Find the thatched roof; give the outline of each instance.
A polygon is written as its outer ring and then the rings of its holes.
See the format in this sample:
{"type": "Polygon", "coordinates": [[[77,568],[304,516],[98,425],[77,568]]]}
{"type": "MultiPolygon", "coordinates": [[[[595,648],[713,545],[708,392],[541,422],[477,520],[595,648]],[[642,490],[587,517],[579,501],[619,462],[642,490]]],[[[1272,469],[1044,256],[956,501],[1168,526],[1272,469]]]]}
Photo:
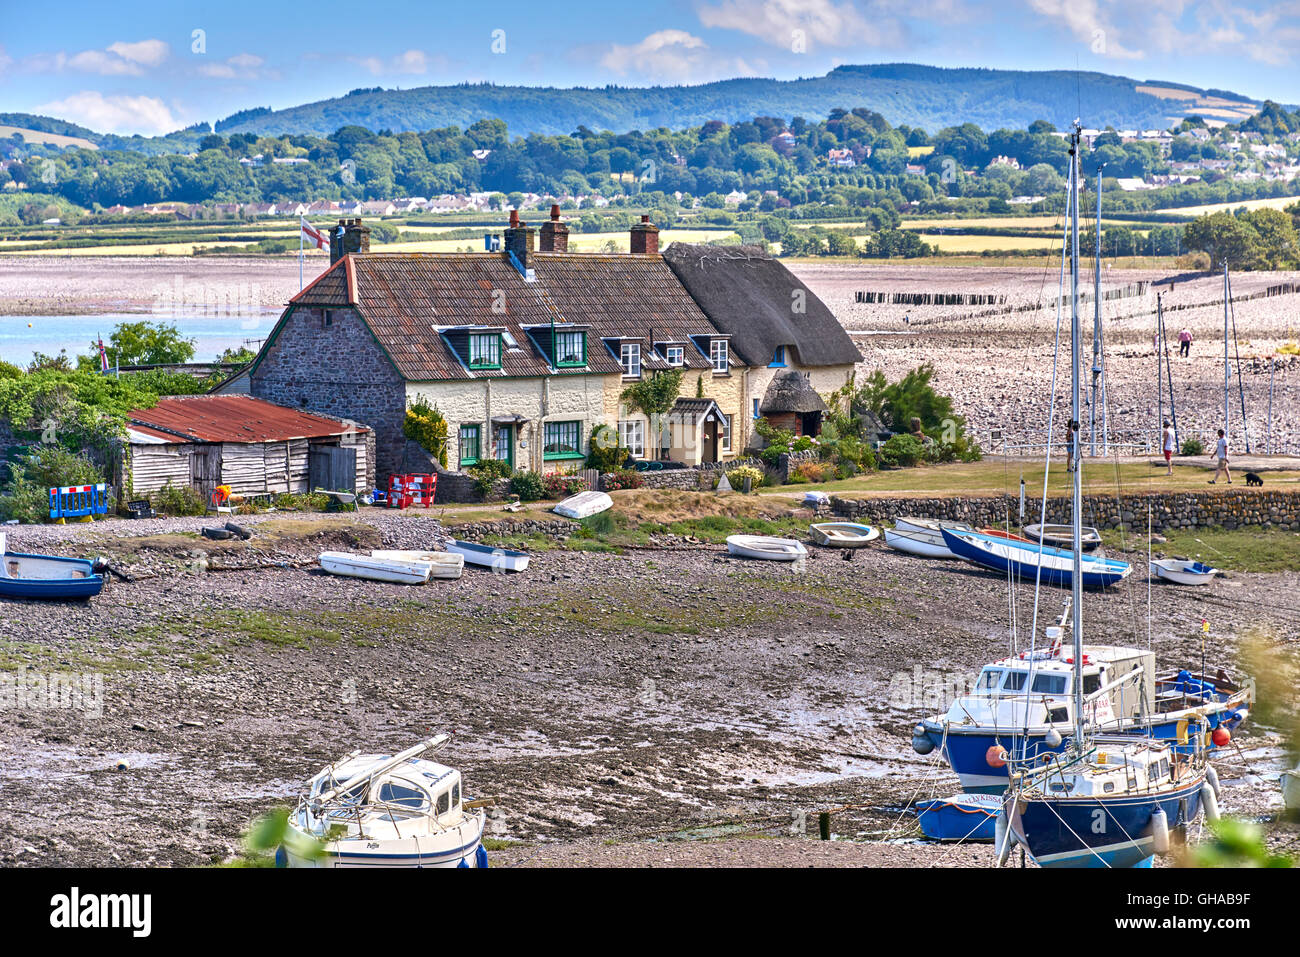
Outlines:
{"type": "Polygon", "coordinates": [[[788,370],[777,375],[768,386],[760,406],[760,414],[826,412],[828,407],[804,375],[794,370],[788,370]]]}
{"type": "Polygon", "coordinates": [[[863,358],[830,309],[780,262],[756,246],[721,246],[674,243],[663,252],[664,259],[716,327],[732,336],[732,349],[750,366],[766,366],[772,362],[779,346],[793,349],[793,357],[801,366],[821,366],[855,364],[863,358]],[[794,311],[795,290],[802,290],[803,312],[794,311]]]}

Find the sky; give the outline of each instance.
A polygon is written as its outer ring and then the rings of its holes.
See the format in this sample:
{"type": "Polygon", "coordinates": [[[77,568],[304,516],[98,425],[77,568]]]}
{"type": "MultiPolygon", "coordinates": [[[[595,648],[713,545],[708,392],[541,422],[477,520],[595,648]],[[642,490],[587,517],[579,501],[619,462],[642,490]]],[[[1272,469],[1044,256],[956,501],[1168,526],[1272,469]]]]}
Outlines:
{"type": "Polygon", "coordinates": [[[840,0],[672,0],[660,4],[628,0],[466,3],[440,0],[289,3],[241,0],[212,3],[60,0],[57,5],[0,0],[0,112],[28,112],[68,119],[100,132],[159,134],[255,106],[286,107],[339,95],[358,87],[408,88],[470,81],[543,86],[637,86],[697,83],[738,76],[791,78],[822,75],[841,63],[914,62],[938,66],[1013,69],[1080,69],[1222,89],[1261,99],[1300,104],[1300,0],[1272,3],[1251,0],[840,0]]]}

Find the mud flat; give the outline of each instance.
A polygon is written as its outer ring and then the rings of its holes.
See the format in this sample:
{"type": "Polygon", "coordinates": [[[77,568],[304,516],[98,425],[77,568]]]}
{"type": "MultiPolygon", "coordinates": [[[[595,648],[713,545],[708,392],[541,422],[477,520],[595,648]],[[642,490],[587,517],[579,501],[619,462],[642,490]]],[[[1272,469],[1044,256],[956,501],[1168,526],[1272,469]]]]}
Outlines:
{"type": "MultiPolygon", "coordinates": [[[[435,730],[455,733],[444,758],[463,769],[469,795],[500,798],[490,829],[501,863],[524,865],[984,865],[988,850],[922,844],[906,808],[913,799],[958,791],[952,773],[911,751],[908,734],[917,718],[940,708],[943,691],[1007,648],[1007,584],[994,575],[874,549],[850,562],[818,550],[803,568],[731,560],[716,546],[671,545],[613,553],[553,549],[536,553],[528,573],[509,577],[468,570],[461,580],[414,588],[329,577],[310,567],[322,547],[413,547],[434,533],[432,518],[373,511],[351,518],[249,518],[255,534],[248,543],[205,543],[194,534],[202,518],[10,529],[10,548],[107,555],[134,580],[114,583],[89,605],[0,604],[0,667],[4,674],[102,676],[102,698],[81,708],[0,709],[0,865],[192,865],[228,858],[254,817],[290,799],[299,783],[329,760],[353,748],[393,750],[435,730]],[[833,809],[833,843],[816,841],[816,812],[833,809]]],[[[1152,641],[1163,661],[1199,660],[1201,617],[1215,621],[1217,652],[1229,655],[1248,628],[1267,627],[1282,643],[1300,642],[1294,603],[1300,572],[1238,576],[1195,591],[1159,589],[1152,641]]],[[[1221,763],[1224,811],[1264,816],[1277,813],[1276,736],[1250,723],[1239,736],[1244,752],[1221,763]]],[[[1085,596],[1085,618],[1110,638],[1145,641],[1145,580],[1137,575],[1115,594],[1085,596]]],[[[1022,623],[1031,615],[1032,590],[1015,591],[1022,623]]],[[[1049,588],[1044,606],[1054,616],[1067,593],[1049,588]]],[[[1274,823],[1270,841],[1294,841],[1295,829],[1274,823]]]]}

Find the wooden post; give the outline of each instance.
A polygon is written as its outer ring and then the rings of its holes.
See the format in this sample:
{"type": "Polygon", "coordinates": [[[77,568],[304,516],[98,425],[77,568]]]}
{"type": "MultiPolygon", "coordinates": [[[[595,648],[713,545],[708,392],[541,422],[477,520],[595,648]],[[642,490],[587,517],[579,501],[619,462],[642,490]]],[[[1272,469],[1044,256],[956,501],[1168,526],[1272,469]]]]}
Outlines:
{"type": "Polygon", "coordinates": [[[830,812],[823,811],[819,813],[818,817],[819,833],[820,839],[824,841],[829,841],[831,834],[831,817],[830,812]]]}

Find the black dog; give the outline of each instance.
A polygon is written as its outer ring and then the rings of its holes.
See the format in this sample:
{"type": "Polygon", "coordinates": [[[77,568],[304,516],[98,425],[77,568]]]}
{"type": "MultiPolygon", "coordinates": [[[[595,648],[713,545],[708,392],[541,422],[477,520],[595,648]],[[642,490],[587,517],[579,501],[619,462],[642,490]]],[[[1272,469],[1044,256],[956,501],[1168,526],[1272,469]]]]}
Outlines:
{"type": "Polygon", "coordinates": [[[1246,482],[1247,486],[1256,487],[1262,487],[1264,483],[1261,477],[1257,474],[1253,472],[1248,472],[1246,475],[1246,482]]]}

